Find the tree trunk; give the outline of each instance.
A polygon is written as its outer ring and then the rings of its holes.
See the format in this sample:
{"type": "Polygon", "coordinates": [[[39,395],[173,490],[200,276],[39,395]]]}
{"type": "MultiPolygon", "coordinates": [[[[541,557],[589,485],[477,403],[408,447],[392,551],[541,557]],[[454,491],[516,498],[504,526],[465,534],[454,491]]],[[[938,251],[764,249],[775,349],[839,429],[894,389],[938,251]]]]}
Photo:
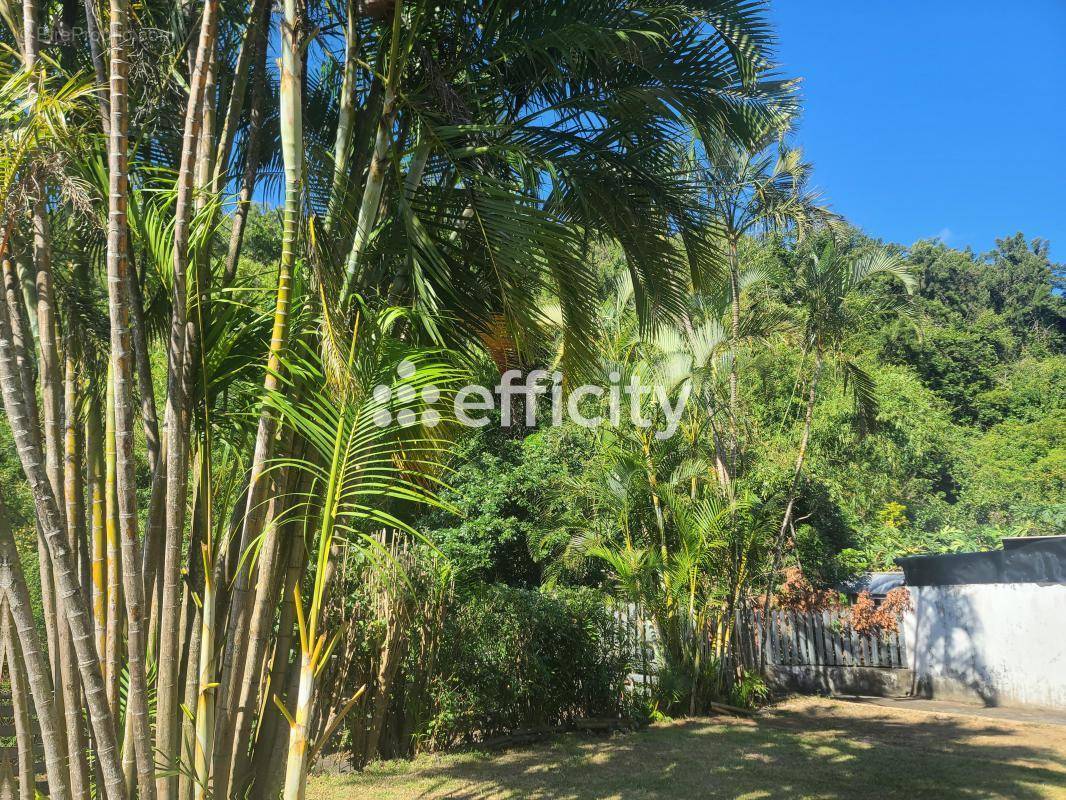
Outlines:
{"type": "Polygon", "coordinates": [[[106,575],[106,630],[105,671],[108,702],[115,720],[120,719],[119,692],[123,638],[122,615],[123,602],[121,577],[122,571],[117,493],[117,478],[114,411],[114,385],[110,364],[107,375],[105,419],[105,545],[106,575]]]}
{"type": "MultiPolygon", "coordinates": [[[[186,277],[195,167],[198,153],[203,103],[209,63],[215,47],[218,0],[208,0],[204,5],[195,66],[190,84],[177,186],[175,211],[172,310],[168,355],[167,403],[165,418],[167,444],[166,451],[166,525],[163,568],[163,594],[160,615],[159,674],[157,685],[157,716],[156,749],[169,758],[176,750],[178,677],[180,668],[179,645],[182,546],[184,537],[187,493],[188,416],[184,374],[187,316],[186,277]]],[[[173,776],[160,776],[157,787],[160,800],[170,800],[177,788],[173,776]]]]}
{"type": "Polygon", "coordinates": [[[141,414],[144,433],[149,471],[155,473],[159,465],[161,447],[154,389],[144,315],[144,303],[142,287],[134,259],[134,252],[131,240],[127,236],[127,252],[129,279],[129,298],[133,353],[136,369],[138,387],[141,399],[141,414]]]}
{"type": "MultiPolygon", "coordinates": [[[[279,265],[274,322],[264,381],[264,397],[278,388],[282,351],[288,334],[292,281],[299,225],[303,162],[301,55],[297,34],[296,0],[286,0],[284,19],[281,24],[282,51],[280,97],[281,135],[285,174],[285,202],[281,258],[279,265]]],[[[218,738],[223,741],[229,741],[248,637],[247,623],[250,580],[249,570],[241,568],[237,573],[230,602],[227,630],[229,634],[223,664],[218,710],[218,738]]],[[[242,554],[261,533],[266,513],[265,495],[270,483],[264,476],[267,463],[272,458],[277,418],[265,401],[261,408],[250,474],[245,520],[240,540],[242,554]]],[[[223,796],[228,789],[230,760],[227,753],[216,760],[216,792],[223,796]]]]}
{"type": "MultiPolygon", "coordinates": [[[[75,363],[72,353],[75,346],[74,337],[71,332],[66,343],[66,365],[64,385],[65,424],[64,439],[64,492],[67,527],[67,544],[72,554],[76,558],[83,520],[81,469],[79,461],[79,447],[75,363]]],[[[86,796],[89,792],[90,780],[87,767],[86,741],[83,729],[81,707],[81,689],[74,666],[73,644],[69,627],[64,623],[60,627],[60,661],[62,665],[62,689],[71,776],[71,791],[76,796],[86,796]]],[[[61,619],[66,619],[65,608],[61,619]]]]}
{"type": "Polygon", "coordinates": [[[194,800],[205,800],[213,796],[210,790],[210,771],[214,754],[215,713],[214,706],[216,688],[214,654],[215,628],[215,591],[210,551],[210,542],[203,544],[203,556],[205,567],[204,589],[201,605],[201,628],[199,637],[200,645],[197,664],[198,686],[195,720],[193,769],[194,773],[194,800]]]}
{"type": "Polygon", "coordinates": [[[729,249],[729,263],[731,294],[730,301],[730,343],[732,354],[729,377],[730,399],[730,470],[732,476],[736,474],[739,449],[739,400],[738,355],[740,336],[740,306],[741,302],[740,291],[739,261],[736,241],[730,236],[729,249]]]}
{"type": "Polygon", "coordinates": [[[73,634],[74,646],[96,742],[108,800],[125,800],[126,794],[119,764],[114,722],[107,699],[99,662],[96,658],[92,622],[80,588],[77,569],[67,545],[65,528],[56,498],[42,464],[43,460],[35,438],[29,430],[23,395],[18,386],[20,379],[11,340],[6,304],[0,304],[0,382],[3,388],[4,404],[24,472],[34,497],[37,519],[44,533],[59,595],[73,634]]]}
{"type": "Polygon", "coordinates": [[[92,587],[91,594],[97,652],[101,664],[106,663],[107,643],[107,576],[105,519],[106,509],[104,471],[104,444],[100,418],[101,410],[98,396],[91,399],[86,424],[86,446],[91,514],[90,529],[91,578],[92,587]]]}
{"type": "Polygon", "coordinates": [[[259,39],[256,52],[257,78],[254,83],[249,109],[248,126],[245,142],[244,165],[240,191],[231,225],[231,232],[224,271],[223,286],[230,286],[236,277],[246,223],[260,163],[260,141],[264,115],[262,107],[267,83],[266,62],[267,48],[265,39],[268,26],[270,9],[266,6],[261,24],[263,34],[259,39]]]}
{"type": "Polygon", "coordinates": [[[314,665],[312,655],[305,645],[301,654],[300,681],[298,690],[296,711],[290,726],[289,744],[283,793],[283,800],[305,800],[306,790],[308,743],[307,736],[312,707],[312,699],[314,687],[314,665]]]}
{"type": "Polygon", "coordinates": [[[12,334],[12,342],[16,356],[22,381],[22,388],[27,409],[32,412],[30,423],[32,431],[36,434],[39,428],[39,421],[36,417],[36,403],[31,401],[35,396],[36,381],[32,353],[34,345],[29,335],[29,326],[18,277],[14,265],[10,259],[4,258],[2,263],[5,293],[12,334]]]}
{"type": "MultiPolygon", "coordinates": [[[[818,387],[823,367],[823,356],[821,352],[816,351],[815,360],[805,411],[803,429],[784,515],[775,542],[771,568],[767,581],[767,586],[762,613],[763,621],[768,619],[770,605],[775,578],[780,568],[780,563],[783,556],[784,542],[791,524],[797,495],[797,490],[808,450],[818,387]]],[[[762,662],[761,667],[765,666],[765,651],[761,657],[762,662]]]]}
{"type": "MultiPolygon", "coordinates": [[[[248,757],[254,714],[259,708],[258,696],[270,636],[274,627],[274,616],[278,603],[281,573],[282,525],[278,522],[283,513],[279,507],[271,511],[258,562],[258,576],[252,613],[249,622],[248,647],[239,691],[231,745],[229,774],[234,781],[233,788],[240,791],[247,772],[248,757]]],[[[279,470],[272,473],[272,503],[281,507],[295,489],[295,470],[279,470]]],[[[291,429],[284,437],[283,450],[289,453],[292,443],[291,429]]]]}
{"type": "Polygon", "coordinates": [[[126,48],[128,33],[128,0],[111,0],[110,27],[111,72],[110,76],[109,211],[107,261],[112,378],[114,386],[114,423],[116,458],[116,486],[127,624],[127,667],[129,678],[127,715],[131,718],[138,777],[138,796],[144,800],[154,800],[155,761],[148,711],[143,622],[143,594],[137,508],[134,448],[134,415],[132,401],[133,370],[131,361],[132,339],[130,328],[131,277],[129,260],[127,207],[128,201],[127,71],[126,48]]]}
{"type": "Polygon", "coordinates": [[[0,641],[8,671],[11,690],[13,715],[16,734],[19,786],[19,800],[35,800],[36,796],[33,733],[28,705],[30,695],[27,685],[27,680],[23,658],[12,630],[13,625],[6,596],[0,604],[0,641]]]}
{"type": "Polygon", "coordinates": [[[339,303],[341,309],[345,309],[355,288],[358,268],[378,215],[389,159],[388,151],[392,140],[392,128],[395,117],[396,103],[395,91],[390,81],[386,87],[365,187],[360,206],[352,246],[349,252],[339,303]]]}
{"type": "Polygon", "coordinates": [[[233,80],[214,159],[214,173],[212,179],[212,191],[218,191],[223,184],[223,179],[227,173],[233,145],[243,111],[249,75],[252,64],[259,60],[257,55],[265,49],[268,24],[269,6],[266,0],[253,0],[234,72],[233,80]]]}
{"type": "Polygon", "coordinates": [[[106,86],[108,82],[108,77],[101,47],[102,43],[99,18],[97,12],[95,0],[84,0],[84,6],[86,18],[86,32],[89,43],[91,60],[94,68],[94,75],[97,86],[96,92],[99,102],[102,128],[105,138],[110,137],[110,100],[106,86]]]}
{"type": "MultiPolygon", "coordinates": [[[[270,695],[276,695],[286,703],[295,696],[298,678],[299,652],[295,664],[291,663],[294,626],[296,620],[294,593],[307,569],[307,552],[301,535],[293,528],[287,537],[289,546],[288,563],[278,623],[278,634],[266,687],[270,695]]],[[[255,783],[254,790],[256,797],[276,797],[281,790],[284,760],[281,755],[285,744],[280,735],[284,721],[275,704],[268,702],[264,707],[254,749],[252,771],[255,783]]]]}
{"type": "MultiPolygon", "coordinates": [[[[51,265],[50,232],[45,197],[38,197],[34,203],[32,217],[33,236],[32,244],[39,350],[39,374],[43,407],[45,469],[54,499],[63,497],[63,468],[61,459],[63,428],[63,390],[58,347],[51,265]]],[[[69,672],[69,664],[63,661],[61,606],[57,599],[54,576],[42,573],[42,596],[54,684],[61,686],[66,683],[64,675],[69,672]]],[[[24,62],[27,69],[35,69],[38,55],[38,9],[34,0],[23,0],[23,29],[24,62]]],[[[56,703],[61,717],[65,717],[63,693],[56,695],[56,703]]],[[[66,523],[63,505],[57,505],[59,524],[65,529],[66,523]]],[[[44,555],[48,545],[38,540],[39,557],[44,555]]],[[[31,98],[36,93],[30,88],[31,98]]],[[[41,557],[42,564],[49,559],[41,557]]]]}
{"type": "MultiPolygon", "coordinates": [[[[279,271],[278,310],[286,313],[281,321],[276,314],[275,335],[271,345],[273,360],[283,344],[288,308],[288,285],[282,283],[282,276],[288,280],[295,257],[294,249],[299,215],[299,202],[303,163],[302,139],[301,48],[297,36],[297,0],[284,0],[284,17],[281,27],[282,50],[281,67],[281,106],[283,155],[286,174],[286,194],[282,265],[279,271]]],[[[310,718],[314,678],[315,654],[310,650],[314,645],[314,621],[309,633],[301,623],[301,675],[295,716],[290,727],[289,747],[283,796],[285,800],[304,800],[306,785],[307,753],[307,728],[310,718]]],[[[260,420],[260,434],[273,431],[273,417],[265,409],[260,420]]],[[[269,448],[264,448],[262,463],[269,457],[269,448]]],[[[253,482],[249,500],[256,494],[253,482]]],[[[298,607],[300,602],[298,595],[294,600],[298,607]]],[[[302,608],[297,607],[297,613],[302,615],[302,608]]]]}
{"type": "Polygon", "coordinates": [[[8,610],[18,633],[19,643],[28,675],[28,681],[41,733],[51,795],[54,800],[70,800],[69,771],[67,761],[65,739],[54,702],[54,686],[48,661],[40,646],[32,605],[13,536],[6,521],[6,513],[0,495],[0,591],[6,599],[8,610]]]}
{"type": "Polygon", "coordinates": [[[357,65],[357,59],[359,50],[358,29],[359,15],[356,0],[347,0],[347,9],[345,35],[345,61],[339,102],[338,121],[334,146],[334,167],[332,185],[329,201],[329,207],[325,223],[327,230],[331,229],[336,210],[344,206],[348,174],[349,157],[351,152],[354,130],[357,65]]]}
{"type": "MultiPolygon", "coordinates": [[[[199,701],[200,691],[200,658],[203,624],[202,612],[203,598],[196,603],[187,589],[184,597],[187,607],[185,612],[186,628],[186,683],[184,693],[184,703],[187,708],[195,710],[199,701]]],[[[196,722],[195,715],[191,721],[186,714],[182,722],[180,745],[183,753],[182,770],[178,777],[178,800],[193,800],[193,768],[195,756],[195,734],[196,722]],[[188,743],[189,749],[185,749],[188,743]]]]}

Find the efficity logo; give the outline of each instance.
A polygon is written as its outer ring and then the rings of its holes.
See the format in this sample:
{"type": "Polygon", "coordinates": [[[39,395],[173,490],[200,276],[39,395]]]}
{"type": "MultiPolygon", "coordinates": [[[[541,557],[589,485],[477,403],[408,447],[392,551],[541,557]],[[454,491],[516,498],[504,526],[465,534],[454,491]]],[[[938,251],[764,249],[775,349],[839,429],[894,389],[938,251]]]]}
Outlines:
{"type": "Polygon", "coordinates": [[[624,420],[639,428],[653,428],[656,439],[668,439],[676,433],[690,397],[690,386],[686,384],[673,394],[662,384],[645,385],[635,375],[623,382],[618,372],[610,372],[608,386],[583,384],[564,393],[562,373],[537,369],[524,374],[519,370],[509,370],[503,373],[498,384],[492,387],[476,384],[463,385],[445,398],[439,387],[430,382],[418,387],[417,365],[404,359],[396,367],[397,381],[391,385],[379,384],[371,391],[376,407],[372,417],[374,424],[383,428],[395,424],[405,428],[418,424],[432,429],[446,418],[439,409],[450,401],[450,419],[465,427],[481,428],[490,424],[497,417],[502,428],[509,428],[516,423],[516,405],[525,427],[535,427],[547,421],[550,426],[562,426],[564,419],[584,428],[596,428],[606,424],[617,428],[624,420]],[[517,405],[516,398],[525,401],[517,405]]]}

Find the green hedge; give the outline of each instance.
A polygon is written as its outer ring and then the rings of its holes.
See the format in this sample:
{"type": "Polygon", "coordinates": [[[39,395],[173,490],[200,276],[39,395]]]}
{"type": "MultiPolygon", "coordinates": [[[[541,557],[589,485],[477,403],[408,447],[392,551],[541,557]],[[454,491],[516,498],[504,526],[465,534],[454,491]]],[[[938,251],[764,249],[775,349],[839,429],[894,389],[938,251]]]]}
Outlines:
{"type": "Polygon", "coordinates": [[[546,592],[491,585],[461,592],[444,624],[439,665],[433,693],[436,712],[424,734],[437,747],[476,741],[521,729],[565,724],[582,717],[621,717],[630,714],[623,685],[629,666],[619,643],[620,629],[602,594],[585,588],[546,592]]]}

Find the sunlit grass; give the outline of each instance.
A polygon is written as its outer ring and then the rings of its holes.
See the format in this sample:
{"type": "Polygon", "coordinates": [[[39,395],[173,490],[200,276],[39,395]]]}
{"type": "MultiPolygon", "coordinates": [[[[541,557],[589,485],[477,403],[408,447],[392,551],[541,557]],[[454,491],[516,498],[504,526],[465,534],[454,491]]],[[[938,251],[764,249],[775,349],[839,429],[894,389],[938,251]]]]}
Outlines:
{"type": "Polygon", "coordinates": [[[537,746],[494,754],[470,752],[422,757],[414,761],[377,764],[360,774],[315,777],[310,785],[309,800],[405,800],[444,797],[472,800],[539,798],[574,800],[646,798],[878,798],[1008,798],[1018,800],[1066,798],[1066,728],[900,711],[811,698],[794,700],[754,720],[720,718],[660,723],[638,733],[604,738],[565,735],[537,746]]]}

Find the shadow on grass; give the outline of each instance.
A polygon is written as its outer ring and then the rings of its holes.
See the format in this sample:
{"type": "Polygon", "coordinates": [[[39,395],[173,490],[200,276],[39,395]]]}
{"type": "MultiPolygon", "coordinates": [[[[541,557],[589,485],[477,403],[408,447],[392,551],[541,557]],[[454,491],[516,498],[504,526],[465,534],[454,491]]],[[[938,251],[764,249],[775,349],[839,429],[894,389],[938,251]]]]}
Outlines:
{"type": "Polygon", "coordinates": [[[361,795],[359,776],[352,776],[350,797],[451,798],[458,800],[495,800],[499,798],[562,798],[573,800],[608,798],[847,798],[1010,798],[1014,800],[1066,797],[1066,731],[1053,728],[1020,729],[979,721],[926,716],[916,718],[878,713],[836,715],[831,708],[814,706],[783,710],[755,720],[695,720],[660,725],[638,733],[610,739],[563,737],[540,746],[486,757],[464,756],[419,763],[401,780],[402,786],[378,783],[373,794],[361,795]],[[1058,738],[1054,748],[1041,745],[1044,731],[1058,738]]]}

